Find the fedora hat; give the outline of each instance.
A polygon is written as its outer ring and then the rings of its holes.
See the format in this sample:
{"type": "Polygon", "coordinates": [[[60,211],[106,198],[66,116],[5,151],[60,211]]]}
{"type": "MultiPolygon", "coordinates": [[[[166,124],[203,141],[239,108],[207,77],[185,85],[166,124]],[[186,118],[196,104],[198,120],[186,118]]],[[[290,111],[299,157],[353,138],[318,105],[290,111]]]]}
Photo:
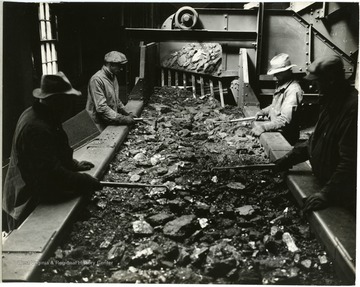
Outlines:
{"type": "Polygon", "coordinates": [[[104,61],[108,63],[113,63],[126,64],[128,61],[126,57],[123,53],[116,51],[112,51],[108,53],[107,53],[104,58],[104,61]]]}
{"type": "Polygon", "coordinates": [[[44,99],[48,97],[53,95],[64,94],[69,95],[80,96],[81,92],[73,88],[70,82],[63,72],[58,72],[58,73],[50,75],[44,75],[42,76],[40,88],[37,88],[33,90],[33,95],[35,98],[44,99]]]}
{"type": "Polygon", "coordinates": [[[268,71],[267,73],[268,75],[272,75],[288,70],[297,65],[291,64],[289,57],[289,55],[284,53],[280,53],[271,59],[270,63],[271,67],[268,71]]]}

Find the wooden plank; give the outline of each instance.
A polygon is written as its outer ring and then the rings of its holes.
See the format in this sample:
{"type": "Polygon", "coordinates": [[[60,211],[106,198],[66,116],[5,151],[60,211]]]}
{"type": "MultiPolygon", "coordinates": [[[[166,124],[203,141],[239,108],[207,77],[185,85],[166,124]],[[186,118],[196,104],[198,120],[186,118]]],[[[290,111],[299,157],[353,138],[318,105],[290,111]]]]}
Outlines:
{"type": "MultiPolygon", "coordinates": [[[[292,149],[292,147],[285,139],[281,133],[277,132],[265,132],[260,135],[260,142],[261,144],[264,148],[267,153],[271,150],[274,151],[285,151],[283,150],[288,151],[292,149]]],[[[253,122],[253,126],[259,125],[258,124],[258,122],[253,122]]]]}

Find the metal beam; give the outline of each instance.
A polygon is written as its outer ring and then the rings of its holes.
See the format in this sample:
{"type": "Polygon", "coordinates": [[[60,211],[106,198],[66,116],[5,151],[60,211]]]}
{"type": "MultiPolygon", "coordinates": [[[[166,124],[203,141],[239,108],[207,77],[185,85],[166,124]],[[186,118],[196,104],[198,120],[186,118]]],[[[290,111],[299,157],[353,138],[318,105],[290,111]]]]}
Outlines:
{"type": "MultiPolygon", "coordinates": [[[[167,30],[155,29],[133,28],[126,28],[127,36],[130,38],[155,41],[159,42],[172,41],[202,41],[217,42],[221,41],[240,42],[242,41],[255,42],[257,38],[257,33],[254,31],[230,31],[202,30],[167,30]]],[[[252,43],[249,44],[252,46],[252,43]]]]}

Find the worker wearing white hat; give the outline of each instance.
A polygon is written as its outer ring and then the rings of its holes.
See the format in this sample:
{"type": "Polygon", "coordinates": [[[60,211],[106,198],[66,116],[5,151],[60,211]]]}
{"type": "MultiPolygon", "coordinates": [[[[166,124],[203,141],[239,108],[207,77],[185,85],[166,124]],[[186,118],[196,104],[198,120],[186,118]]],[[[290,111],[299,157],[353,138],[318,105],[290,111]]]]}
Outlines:
{"type": "Polygon", "coordinates": [[[291,64],[288,54],[282,53],[272,58],[270,62],[271,66],[267,73],[269,75],[274,75],[278,80],[271,105],[259,111],[256,115],[256,120],[261,122],[257,122],[251,132],[255,136],[259,136],[264,132],[277,131],[281,132],[287,141],[292,145],[299,139],[299,129],[297,121],[294,117],[294,115],[303,98],[303,92],[298,82],[294,78],[291,68],[297,65],[291,64]]]}
{"type": "Polygon", "coordinates": [[[108,125],[133,125],[135,122],[131,113],[127,112],[124,105],[119,98],[119,84],[116,75],[118,75],[128,61],[125,55],[117,51],[111,51],[104,56],[104,64],[101,70],[100,70],[91,77],[88,87],[88,95],[86,109],[93,120],[100,130],[102,130],[108,125]]]}

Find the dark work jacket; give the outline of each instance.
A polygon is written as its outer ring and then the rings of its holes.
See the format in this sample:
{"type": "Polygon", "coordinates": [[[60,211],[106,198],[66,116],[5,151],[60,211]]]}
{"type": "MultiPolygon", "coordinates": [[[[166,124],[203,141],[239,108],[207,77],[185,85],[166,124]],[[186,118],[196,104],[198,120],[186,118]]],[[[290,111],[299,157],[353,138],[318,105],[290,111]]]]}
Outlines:
{"type": "Polygon", "coordinates": [[[83,173],[79,173],[74,170],[76,165],[73,159],[73,152],[68,143],[68,138],[59,121],[55,119],[53,115],[46,106],[36,102],[34,105],[23,112],[18,121],[14,135],[10,162],[5,181],[3,193],[3,210],[16,220],[24,220],[40,201],[50,201],[57,200],[78,194],[84,191],[89,191],[94,181],[90,175],[83,173]]]}
{"type": "Polygon", "coordinates": [[[313,133],[307,142],[297,146],[288,154],[289,161],[293,163],[298,163],[309,159],[314,174],[324,186],[324,190],[329,192],[333,199],[347,198],[355,201],[356,191],[357,148],[357,126],[358,98],[357,91],[346,85],[338,91],[340,96],[330,102],[325,104],[320,113],[319,118],[313,133]]]}

